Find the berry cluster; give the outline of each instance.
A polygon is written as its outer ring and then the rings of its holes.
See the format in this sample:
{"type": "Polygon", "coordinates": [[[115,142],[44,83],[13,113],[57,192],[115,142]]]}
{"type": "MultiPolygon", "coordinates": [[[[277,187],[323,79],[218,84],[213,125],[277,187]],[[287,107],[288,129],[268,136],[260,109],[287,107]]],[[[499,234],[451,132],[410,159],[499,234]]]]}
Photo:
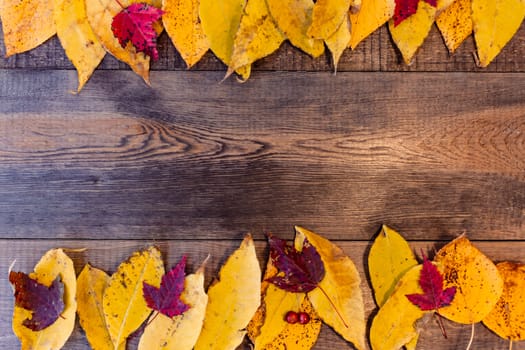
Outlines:
{"type": "Polygon", "coordinates": [[[293,324],[298,323],[304,325],[309,323],[310,321],[310,316],[308,313],[304,312],[300,312],[298,313],[294,311],[288,311],[285,316],[285,321],[288,323],[293,324]]]}

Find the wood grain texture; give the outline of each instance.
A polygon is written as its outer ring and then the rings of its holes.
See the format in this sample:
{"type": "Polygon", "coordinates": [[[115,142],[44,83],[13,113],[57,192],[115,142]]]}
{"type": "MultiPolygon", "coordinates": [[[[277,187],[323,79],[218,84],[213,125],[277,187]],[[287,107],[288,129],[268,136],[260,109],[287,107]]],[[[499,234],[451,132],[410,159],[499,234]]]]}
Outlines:
{"type": "Polygon", "coordinates": [[[521,74],[427,73],[340,73],[336,78],[322,73],[263,73],[243,85],[230,80],[218,85],[222,73],[162,72],[153,73],[154,88],[148,88],[130,72],[100,71],[80,95],[67,94],[67,87],[76,85],[74,72],[4,70],[0,72],[0,224],[0,237],[132,239],[167,238],[233,239],[249,231],[259,238],[266,232],[287,232],[294,223],[310,227],[333,239],[368,240],[384,222],[398,228],[411,239],[448,239],[465,230],[472,238],[485,240],[524,239],[525,185],[525,80],[521,74]]]}
{"type": "MultiPolygon", "coordinates": [[[[517,33],[488,68],[482,69],[476,66],[474,57],[475,47],[473,38],[469,37],[453,55],[449,54],[435,25],[424,44],[420,49],[412,65],[408,66],[403,63],[399,52],[392,42],[387,26],[383,26],[364,41],[354,51],[346,50],[339,62],[337,71],[393,71],[446,72],[450,71],[463,72],[525,72],[525,26],[521,27],[517,33]]],[[[253,70],[258,71],[333,71],[333,66],[328,53],[315,60],[286,42],[277,52],[255,63],[253,70]]],[[[57,37],[53,38],[32,51],[7,58],[0,58],[0,68],[8,69],[17,68],[74,69],[63,52],[57,37]]],[[[186,70],[185,64],[164,32],[159,39],[159,60],[152,64],[152,70],[186,70]]],[[[225,66],[209,51],[205,56],[192,70],[201,71],[226,71],[225,66]]],[[[130,70],[126,65],[107,55],[99,69],[118,70],[130,70]]],[[[5,48],[3,44],[3,36],[0,27],[0,56],[5,57],[5,48]]]]}
{"type": "MultiPolygon", "coordinates": [[[[166,266],[171,266],[177,262],[181,255],[187,255],[189,260],[188,273],[195,270],[210,252],[212,255],[206,267],[206,286],[208,286],[229,254],[233,252],[241,241],[193,241],[189,240],[171,241],[148,240],[136,241],[57,240],[53,241],[23,240],[0,240],[0,251],[4,252],[0,257],[0,270],[5,271],[14,259],[18,259],[14,270],[29,272],[40,257],[49,249],[60,247],[69,248],[88,248],[84,252],[68,252],[73,259],[78,274],[86,262],[111,273],[116,270],[118,264],[129,256],[135,250],[143,249],[149,245],[154,244],[159,247],[164,257],[166,266]]],[[[418,348],[423,350],[438,349],[466,349],[471,327],[446,321],[445,324],[449,338],[444,340],[436,323],[430,321],[423,332],[418,348]]],[[[369,242],[337,242],[355,263],[361,275],[366,314],[370,322],[376,308],[366,274],[366,263],[369,246],[369,242]]],[[[18,341],[10,329],[13,300],[11,289],[7,279],[2,279],[0,286],[0,346],[5,349],[13,349],[17,347],[18,341]]],[[[490,258],[496,261],[510,260],[517,261],[524,261],[525,242],[521,241],[509,245],[505,242],[475,242],[476,246],[490,258]]],[[[507,348],[508,344],[478,323],[473,349],[498,349],[507,348]]],[[[351,349],[352,347],[325,325],[315,349],[351,349]]],[[[66,345],[66,349],[77,350],[90,349],[78,324],[72,336],[66,345]]],[[[445,242],[410,242],[415,251],[439,249],[445,242]]],[[[264,266],[267,255],[267,244],[258,240],[256,247],[261,266],[264,266]]],[[[525,344],[515,343],[513,349],[525,349],[525,344]]],[[[135,350],[136,339],[130,348],[135,350]]],[[[250,349],[246,343],[241,349],[250,349]]]]}

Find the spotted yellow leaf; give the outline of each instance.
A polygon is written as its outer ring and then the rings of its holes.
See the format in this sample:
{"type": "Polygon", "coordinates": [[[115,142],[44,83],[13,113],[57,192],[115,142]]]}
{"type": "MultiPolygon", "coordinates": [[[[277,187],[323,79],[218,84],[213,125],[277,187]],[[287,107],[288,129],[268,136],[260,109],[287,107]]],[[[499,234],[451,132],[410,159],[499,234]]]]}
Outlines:
{"type": "Polygon", "coordinates": [[[456,0],[436,18],[436,23],[450,52],[453,53],[472,32],[471,3],[472,0],[456,0]]]}

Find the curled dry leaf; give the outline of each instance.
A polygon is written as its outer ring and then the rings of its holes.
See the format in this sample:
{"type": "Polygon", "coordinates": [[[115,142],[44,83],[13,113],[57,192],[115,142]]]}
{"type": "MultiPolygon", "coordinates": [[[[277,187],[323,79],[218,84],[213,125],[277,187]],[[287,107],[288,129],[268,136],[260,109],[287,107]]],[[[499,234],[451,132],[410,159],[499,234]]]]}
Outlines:
{"type": "Polygon", "coordinates": [[[301,251],[305,238],[317,250],[324,264],[325,276],[319,283],[319,287],[307,293],[308,297],[315,310],[322,320],[330,326],[346,340],[354,344],[357,349],[365,349],[365,333],[366,329],[363,298],[360,286],[361,280],[358,272],[353,262],[339,247],[322,237],[301,227],[296,227],[295,248],[301,251]]]}
{"type": "Polygon", "coordinates": [[[107,327],[113,344],[115,349],[122,344],[127,338],[132,333],[146,320],[151,311],[143,297],[142,288],[144,282],[154,286],[159,286],[164,272],[164,268],[160,252],[157,248],[151,247],[143,251],[136,252],[126,261],[120,264],[116,272],[112,275],[103,295],[103,310],[107,327]]]}
{"type": "Polygon", "coordinates": [[[514,341],[525,340],[525,297],[524,293],[525,287],[525,265],[511,262],[503,262],[497,264],[497,268],[504,281],[504,289],[502,294],[496,305],[488,315],[483,319],[483,323],[500,337],[514,341]]]}
{"type": "Polygon", "coordinates": [[[350,12],[351,30],[351,39],[349,45],[352,49],[355,49],[359,43],[388,21],[394,14],[395,4],[395,0],[363,0],[362,2],[360,11],[356,12],[350,12]]]}
{"type": "Polygon", "coordinates": [[[394,290],[391,295],[380,309],[373,320],[370,331],[370,342],[373,350],[390,350],[399,349],[419,336],[419,332],[416,328],[416,322],[430,311],[424,311],[414,305],[407,299],[406,294],[423,293],[419,283],[422,265],[417,265],[408,270],[398,282],[394,290]]]}
{"type": "Polygon", "coordinates": [[[62,281],[64,289],[63,296],[64,308],[59,317],[49,326],[39,331],[34,331],[23,325],[25,320],[31,318],[31,311],[25,309],[15,305],[13,316],[13,331],[20,340],[22,349],[34,349],[45,350],[60,349],[66,342],[74,328],[77,305],[76,298],[76,278],[72,260],[64,253],[62,249],[54,249],[49,251],[42,257],[29,277],[48,287],[58,278],[62,281]]]}
{"type": "Polygon", "coordinates": [[[196,64],[209,49],[209,45],[208,40],[204,33],[199,16],[199,10],[200,0],[163,0],[162,5],[163,14],[162,19],[165,29],[174,45],[189,68],[196,64]]]}
{"type": "Polygon", "coordinates": [[[455,322],[466,324],[477,323],[487,316],[496,304],[503,291],[503,281],[494,263],[476,248],[471,243],[466,237],[462,236],[442,247],[436,255],[434,261],[441,266],[444,277],[444,288],[455,287],[456,291],[455,297],[449,306],[440,309],[441,315],[455,322]]]}
{"type": "Polygon", "coordinates": [[[38,46],[55,34],[56,30],[53,17],[53,0],[2,0],[0,3],[0,17],[2,24],[4,36],[4,44],[6,48],[6,56],[8,57],[14,54],[21,53],[32,49],[38,46]]]}
{"type": "MultiPolygon", "coordinates": [[[[77,292],[76,296],[78,304],[78,312],[80,324],[86,335],[88,342],[93,350],[113,350],[115,349],[110,337],[106,324],[102,305],[103,301],[103,294],[105,289],[109,283],[110,277],[103,271],[86,264],[77,279],[77,292]]],[[[126,343],[122,342],[119,347],[119,350],[125,350],[126,343]]]]}
{"type": "Polygon", "coordinates": [[[352,2],[351,0],[317,0],[314,4],[312,16],[312,22],[307,34],[316,39],[322,39],[324,40],[330,38],[336,32],[343,22],[348,16],[349,9],[352,2]]]}
{"type": "Polygon", "coordinates": [[[192,350],[199,336],[204,320],[208,298],[204,289],[204,266],[201,266],[196,272],[185,277],[184,284],[184,289],[181,296],[182,301],[190,307],[184,314],[171,317],[161,314],[155,314],[151,315],[143,334],[140,339],[138,350],[160,349],[181,350],[192,350]]]}
{"type": "Polygon", "coordinates": [[[54,20],[58,37],[63,48],[67,56],[76,68],[78,75],[78,86],[77,91],[80,91],[83,87],[102,60],[106,53],[102,45],[93,31],[88,21],[86,11],[84,0],[54,0],[54,20]]]}
{"type": "Polygon", "coordinates": [[[525,2],[521,0],[472,0],[472,18],[474,35],[476,43],[478,59],[480,67],[486,67],[494,59],[513,36],[521,25],[525,16],[525,2]]]}
{"type": "Polygon", "coordinates": [[[454,53],[456,50],[462,43],[472,32],[471,4],[472,0],[455,0],[450,6],[441,13],[440,13],[436,19],[436,23],[442,35],[450,53],[454,53]]]}
{"type": "Polygon", "coordinates": [[[266,0],[270,13],[280,30],[290,42],[294,46],[315,58],[320,56],[324,51],[324,45],[323,40],[312,38],[306,33],[312,22],[312,13],[314,4],[313,0],[266,0]]]}
{"type": "Polygon", "coordinates": [[[261,270],[256,256],[254,244],[251,235],[247,235],[239,247],[228,259],[221,269],[218,280],[208,289],[208,303],[203,328],[194,350],[208,350],[212,349],[223,350],[235,349],[242,341],[246,333],[246,327],[260,305],[261,277],[261,270]]]}

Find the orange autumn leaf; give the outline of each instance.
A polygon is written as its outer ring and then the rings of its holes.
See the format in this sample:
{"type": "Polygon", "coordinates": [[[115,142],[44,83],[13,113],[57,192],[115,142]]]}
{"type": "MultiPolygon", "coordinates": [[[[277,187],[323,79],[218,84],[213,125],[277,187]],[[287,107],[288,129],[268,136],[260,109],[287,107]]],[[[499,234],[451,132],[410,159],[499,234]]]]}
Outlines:
{"type": "Polygon", "coordinates": [[[388,21],[393,16],[395,7],[395,0],[363,0],[362,2],[360,11],[356,12],[350,12],[351,30],[351,39],[349,44],[352,49],[355,49],[359,43],[388,21]]]}
{"type": "Polygon", "coordinates": [[[2,22],[4,37],[4,44],[6,48],[6,56],[8,57],[14,54],[21,53],[32,49],[38,46],[51,37],[56,33],[53,15],[53,0],[2,0],[0,3],[0,18],[2,22]]]}
{"type": "Polygon", "coordinates": [[[471,4],[471,0],[456,0],[436,18],[436,23],[450,52],[453,53],[472,32],[471,4]]]}

